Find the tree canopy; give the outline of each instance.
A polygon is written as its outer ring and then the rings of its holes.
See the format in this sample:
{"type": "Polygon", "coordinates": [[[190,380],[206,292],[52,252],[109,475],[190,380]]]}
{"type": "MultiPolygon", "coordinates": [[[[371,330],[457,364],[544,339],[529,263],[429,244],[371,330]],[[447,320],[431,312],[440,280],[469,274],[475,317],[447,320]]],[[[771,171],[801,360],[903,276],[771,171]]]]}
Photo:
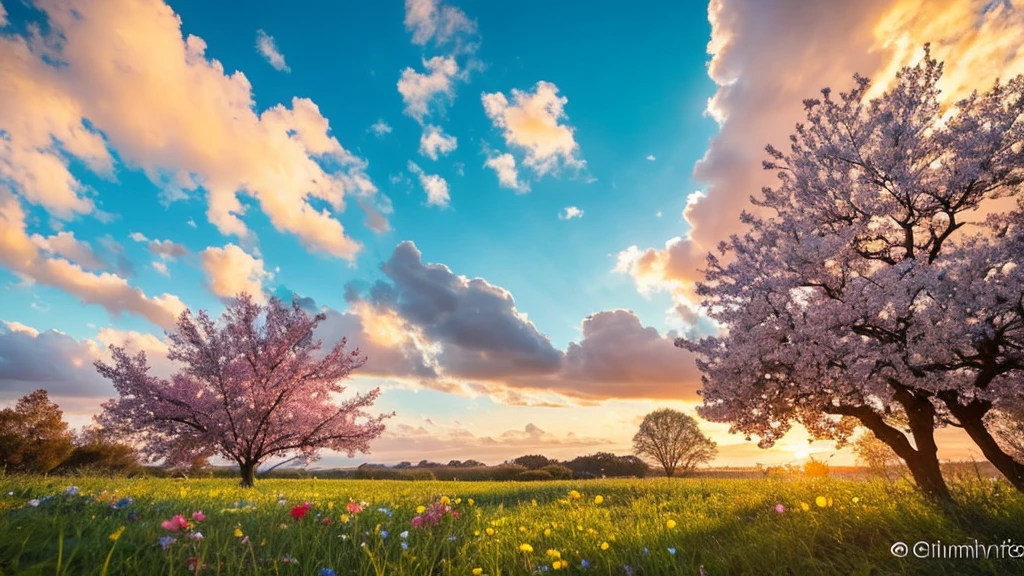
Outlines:
{"type": "Polygon", "coordinates": [[[61,464],[73,451],[73,435],[63,417],[63,413],[57,405],[50,401],[46,390],[39,389],[19,399],[14,408],[8,408],[0,411],[0,467],[12,472],[47,473],[61,464]]]}
{"type": "Polygon", "coordinates": [[[679,411],[665,408],[650,413],[646,415],[633,439],[634,452],[651,460],[662,467],[667,477],[671,477],[678,471],[685,474],[700,464],[708,462],[714,458],[717,453],[716,443],[704,435],[693,417],[679,411]]]}

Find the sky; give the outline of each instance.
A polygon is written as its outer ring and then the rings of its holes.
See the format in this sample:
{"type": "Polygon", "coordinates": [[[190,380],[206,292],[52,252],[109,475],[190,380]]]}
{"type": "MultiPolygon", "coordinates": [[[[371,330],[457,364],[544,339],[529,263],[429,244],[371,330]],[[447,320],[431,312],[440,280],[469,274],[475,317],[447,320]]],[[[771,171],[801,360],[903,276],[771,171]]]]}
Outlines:
{"type": "MultiPolygon", "coordinates": [[[[942,91],[950,99],[1024,71],[1024,0],[854,0],[840,4],[792,0],[521,2],[418,0],[355,3],[32,0],[0,1],[0,404],[45,387],[74,426],[87,424],[114,389],[91,366],[113,344],[147,352],[157,373],[170,374],[165,335],[185,308],[218,314],[237,292],[292,300],[327,315],[317,334],[328,346],[345,337],[370,358],[349,384],[352,391],[382,388],[376,408],[397,413],[370,454],[351,459],[329,454],[320,465],[475,458],[492,464],[530,452],[561,458],[602,450],[625,453],[644,413],[666,406],[694,413],[701,381],[692,356],[671,344],[677,336],[697,337],[717,329],[696,308],[694,289],[705,255],[740,227],[739,214],[770,177],[760,169],[766,143],[783,144],[800,117],[801,101],[828,85],[843,90],[858,71],[882,91],[900,67],[916,62],[926,41],[947,65],[942,91]]],[[[728,432],[728,425],[700,422],[720,447],[716,465],[785,464],[813,456],[851,464],[852,455],[796,431],[769,451],[728,432]]],[[[961,436],[942,431],[944,458],[980,457],[961,436]]]]}

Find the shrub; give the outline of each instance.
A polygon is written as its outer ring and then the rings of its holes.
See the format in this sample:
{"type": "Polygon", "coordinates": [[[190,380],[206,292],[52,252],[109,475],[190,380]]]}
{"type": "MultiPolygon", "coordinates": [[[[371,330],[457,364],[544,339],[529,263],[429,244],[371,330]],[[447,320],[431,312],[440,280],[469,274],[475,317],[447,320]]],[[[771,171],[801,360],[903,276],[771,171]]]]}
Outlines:
{"type": "Polygon", "coordinates": [[[545,472],[552,476],[552,478],[561,480],[573,478],[573,471],[569,468],[563,465],[557,464],[552,464],[539,469],[539,471],[545,472]]]}
{"type": "Polygon", "coordinates": [[[527,470],[522,472],[521,472],[515,476],[515,481],[535,481],[552,480],[555,478],[549,473],[542,470],[527,470]]]}

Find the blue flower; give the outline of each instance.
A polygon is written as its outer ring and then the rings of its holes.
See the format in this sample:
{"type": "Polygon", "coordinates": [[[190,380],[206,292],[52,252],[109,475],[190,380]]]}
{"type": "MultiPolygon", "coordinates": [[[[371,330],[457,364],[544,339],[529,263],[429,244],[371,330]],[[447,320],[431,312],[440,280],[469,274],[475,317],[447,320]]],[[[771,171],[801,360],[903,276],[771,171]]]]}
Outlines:
{"type": "Polygon", "coordinates": [[[646,546],[642,551],[645,556],[648,555],[649,555],[649,550],[646,546]]]}
{"type": "Polygon", "coordinates": [[[379,510],[377,511],[385,514],[389,517],[391,517],[393,513],[393,511],[387,508],[382,507],[382,508],[377,509],[379,510]]]}
{"type": "Polygon", "coordinates": [[[159,539],[159,543],[163,550],[166,550],[172,545],[176,542],[176,538],[169,536],[165,536],[160,538],[159,539]]]}
{"type": "Polygon", "coordinates": [[[75,496],[79,495],[79,488],[76,486],[71,486],[66,489],[65,493],[70,496],[75,496]]]}
{"type": "Polygon", "coordinates": [[[406,550],[408,549],[408,545],[407,542],[403,541],[402,540],[401,545],[402,550],[406,550]]]}
{"type": "Polygon", "coordinates": [[[332,569],[328,568],[324,568],[319,571],[319,576],[336,576],[336,574],[332,569]]]}
{"type": "Polygon", "coordinates": [[[583,561],[582,559],[580,564],[581,568],[586,569],[590,567],[592,565],[588,561],[584,559],[583,561]]]}
{"type": "Polygon", "coordinates": [[[672,547],[670,547],[666,550],[672,555],[675,555],[676,553],[676,548],[672,547]]]}
{"type": "Polygon", "coordinates": [[[387,539],[389,535],[389,532],[386,530],[382,530],[380,531],[380,535],[383,539],[387,539]]]}

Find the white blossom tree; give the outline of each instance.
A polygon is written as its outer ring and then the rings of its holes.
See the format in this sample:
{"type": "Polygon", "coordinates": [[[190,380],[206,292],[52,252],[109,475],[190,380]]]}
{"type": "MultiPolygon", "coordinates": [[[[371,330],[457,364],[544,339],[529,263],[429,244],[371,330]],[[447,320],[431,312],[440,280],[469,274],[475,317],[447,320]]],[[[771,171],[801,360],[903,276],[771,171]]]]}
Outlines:
{"type": "Polygon", "coordinates": [[[942,501],[950,497],[939,468],[934,430],[941,425],[962,426],[987,456],[1018,489],[1024,490],[1024,468],[998,447],[982,420],[991,408],[1020,397],[1024,366],[1022,290],[1024,247],[1024,208],[991,217],[983,226],[964,228],[966,215],[1000,198],[1020,197],[1024,165],[1024,81],[1021,77],[943,107],[937,87],[943,70],[927,49],[923,61],[900,72],[891,88],[879,98],[867,100],[868,80],[857,75],[851,91],[805,101],[806,122],[797,125],[787,153],[770,146],[764,168],[778,172],[779,184],[751,200],[761,210],[741,216],[749,231],[720,244],[721,258],[711,254],[698,293],[705,311],[723,327],[722,333],[696,342],[680,339],[675,344],[697,353],[703,376],[703,418],[731,423],[733,431],[757,437],[761,446],[770,446],[797,422],[815,436],[845,443],[858,424],[867,428],[904,460],[921,491],[942,501]]]}

